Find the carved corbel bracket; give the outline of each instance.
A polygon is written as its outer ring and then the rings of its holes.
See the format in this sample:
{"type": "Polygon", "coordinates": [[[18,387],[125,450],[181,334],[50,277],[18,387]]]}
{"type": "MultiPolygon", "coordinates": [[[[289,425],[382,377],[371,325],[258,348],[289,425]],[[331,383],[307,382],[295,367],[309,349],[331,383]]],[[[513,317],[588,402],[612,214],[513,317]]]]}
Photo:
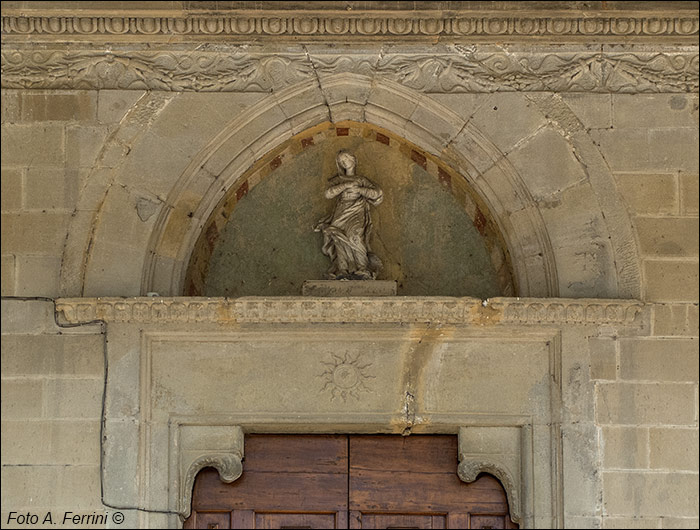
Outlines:
{"type": "Polygon", "coordinates": [[[218,471],[220,479],[227,484],[233,482],[242,476],[243,469],[242,462],[244,455],[244,438],[242,429],[238,426],[179,426],[184,432],[180,436],[182,443],[179,453],[179,490],[177,511],[183,521],[191,515],[192,495],[195,478],[200,471],[207,467],[213,467],[218,471]],[[203,448],[209,446],[209,450],[203,448]]]}
{"type": "Polygon", "coordinates": [[[460,459],[465,458],[460,463],[458,467],[458,475],[461,480],[468,483],[473,482],[480,473],[487,473],[493,475],[502,483],[507,495],[511,520],[518,525],[521,522],[520,499],[519,493],[509,472],[501,465],[493,461],[483,460],[478,460],[471,457],[465,457],[460,454],[460,459]]]}
{"type": "Polygon", "coordinates": [[[457,472],[460,479],[467,483],[473,482],[482,473],[487,473],[492,475],[500,481],[506,492],[511,520],[518,525],[522,524],[522,507],[520,491],[521,484],[520,457],[520,429],[509,427],[461,427],[459,434],[459,463],[457,472]],[[499,453],[493,453],[494,449],[500,449],[499,453]],[[488,453],[481,451],[486,448],[488,453]]]}

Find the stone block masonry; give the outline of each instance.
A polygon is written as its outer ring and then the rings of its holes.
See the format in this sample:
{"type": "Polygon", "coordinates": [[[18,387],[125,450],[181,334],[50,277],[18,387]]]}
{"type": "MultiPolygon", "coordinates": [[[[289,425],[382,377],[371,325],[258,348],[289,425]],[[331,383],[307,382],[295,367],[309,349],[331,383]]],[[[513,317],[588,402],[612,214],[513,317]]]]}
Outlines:
{"type": "MultiPolygon", "coordinates": [[[[54,522],[58,522],[64,511],[79,513],[103,513],[100,478],[100,439],[101,407],[104,382],[104,337],[100,323],[63,329],[55,324],[53,301],[2,299],[2,475],[3,489],[1,513],[3,528],[16,526],[8,523],[9,512],[41,514],[42,518],[49,511],[53,512],[54,522]]],[[[59,523],[50,527],[64,527],[59,523]]]]}

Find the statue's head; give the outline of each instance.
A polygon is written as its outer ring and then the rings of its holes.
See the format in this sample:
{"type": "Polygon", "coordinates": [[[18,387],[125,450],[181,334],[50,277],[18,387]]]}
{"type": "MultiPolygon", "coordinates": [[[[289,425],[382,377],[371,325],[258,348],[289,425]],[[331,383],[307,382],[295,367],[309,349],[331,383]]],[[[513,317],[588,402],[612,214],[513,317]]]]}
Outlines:
{"type": "Polygon", "coordinates": [[[344,174],[347,174],[349,170],[351,170],[355,168],[357,162],[356,157],[347,151],[342,150],[337,153],[336,161],[338,168],[338,170],[344,174]]]}

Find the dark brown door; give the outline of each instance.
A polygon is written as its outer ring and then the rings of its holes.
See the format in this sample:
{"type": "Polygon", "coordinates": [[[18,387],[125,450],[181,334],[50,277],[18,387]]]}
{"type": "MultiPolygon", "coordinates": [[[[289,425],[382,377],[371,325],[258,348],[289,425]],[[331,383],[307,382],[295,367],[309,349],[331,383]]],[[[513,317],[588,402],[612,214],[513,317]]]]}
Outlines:
{"type": "Polygon", "coordinates": [[[243,475],[233,484],[223,484],[214,469],[205,469],[198,476],[194,486],[192,515],[184,524],[188,528],[518,528],[510,522],[505,494],[499,482],[491,476],[483,476],[471,484],[462,483],[457,476],[457,438],[453,436],[355,436],[335,435],[313,436],[251,435],[246,437],[243,475]]]}

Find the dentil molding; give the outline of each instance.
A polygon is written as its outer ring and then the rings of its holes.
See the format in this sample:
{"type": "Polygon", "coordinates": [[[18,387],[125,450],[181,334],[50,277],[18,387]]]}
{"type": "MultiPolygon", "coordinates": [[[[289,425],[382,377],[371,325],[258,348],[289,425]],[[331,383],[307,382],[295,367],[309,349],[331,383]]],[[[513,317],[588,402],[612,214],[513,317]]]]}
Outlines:
{"type": "Polygon", "coordinates": [[[579,38],[588,42],[592,39],[644,38],[648,39],[691,38],[698,36],[698,13],[690,10],[646,12],[640,11],[581,11],[531,10],[524,12],[462,10],[458,12],[426,11],[274,11],[270,10],[219,12],[204,14],[162,11],[146,13],[126,10],[111,13],[83,11],[75,15],[61,10],[20,10],[5,10],[2,17],[2,35],[10,37],[29,37],[42,39],[100,37],[123,40],[144,37],[151,39],[165,39],[189,37],[222,40],[233,38],[290,37],[311,39],[424,38],[456,39],[465,38],[507,38],[514,41],[532,37],[565,40],[579,38]]]}
{"type": "Polygon", "coordinates": [[[430,297],[383,297],[379,298],[359,297],[337,298],[287,297],[270,298],[246,297],[233,299],[219,298],[175,298],[140,297],[136,298],[68,298],[55,300],[60,323],[77,324],[99,320],[109,322],[153,324],[182,323],[242,323],[246,322],[277,323],[351,322],[358,323],[410,323],[431,322],[449,324],[491,325],[506,324],[524,325],[559,324],[577,324],[645,326],[651,306],[635,300],[494,298],[484,301],[472,298],[430,297]]]}

